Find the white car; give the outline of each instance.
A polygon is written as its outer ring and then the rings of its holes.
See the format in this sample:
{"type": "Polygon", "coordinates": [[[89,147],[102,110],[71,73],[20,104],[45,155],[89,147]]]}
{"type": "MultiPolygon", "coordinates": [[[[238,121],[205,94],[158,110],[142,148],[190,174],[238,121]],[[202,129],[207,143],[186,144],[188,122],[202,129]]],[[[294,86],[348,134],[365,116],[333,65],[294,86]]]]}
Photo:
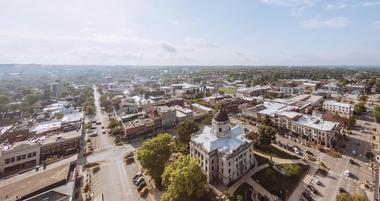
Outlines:
{"type": "Polygon", "coordinates": [[[349,177],[350,175],[350,171],[349,170],[345,170],[344,173],[345,176],[349,177]]]}
{"type": "Polygon", "coordinates": [[[315,184],[320,185],[321,183],[319,180],[314,178],[313,181],[315,184]]]}

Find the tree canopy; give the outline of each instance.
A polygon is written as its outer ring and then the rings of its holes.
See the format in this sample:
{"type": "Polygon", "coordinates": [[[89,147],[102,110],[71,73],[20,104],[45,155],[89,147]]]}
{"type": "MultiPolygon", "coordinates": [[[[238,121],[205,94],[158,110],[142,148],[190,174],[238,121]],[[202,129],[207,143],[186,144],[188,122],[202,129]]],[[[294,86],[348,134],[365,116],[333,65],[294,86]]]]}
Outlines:
{"type": "Polygon", "coordinates": [[[350,195],[346,193],[342,193],[338,194],[338,195],[336,199],[336,201],[369,201],[369,199],[364,195],[360,195],[354,194],[356,195],[350,195]]]}
{"type": "Polygon", "coordinates": [[[177,125],[176,130],[178,136],[178,140],[182,143],[189,144],[191,138],[191,134],[192,134],[198,131],[199,129],[198,125],[193,121],[189,120],[185,120],[177,125]]]}
{"type": "Polygon", "coordinates": [[[205,191],[207,179],[205,174],[202,171],[196,159],[188,155],[183,155],[173,162],[166,167],[162,176],[162,183],[165,189],[165,191],[160,200],[163,201],[186,201],[195,200],[201,197],[205,191]]]}
{"type": "Polygon", "coordinates": [[[356,114],[360,114],[366,111],[365,104],[363,101],[360,101],[360,102],[354,105],[354,113],[356,114]]]}
{"type": "Polygon", "coordinates": [[[267,146],[271,144],[271,142],[275,137],[276,132],[274,128],[270,126],[266,125],[260,125],[259,129],[258,130],[259,135],[259,139],[258,141],[259,145],[267,146]]]}
{"type": "Polygon", "coordinates": [[[140,162],[143,168],[147,170],[149,175],[154,179],[156,183],[160,183],[162,174],[164,170],[165,165],[171,155],[171,146],[170,148],[171,136],[166,133],[162,133],[153,138],[146,141],[143,144],[137,152],[138,159],[140,162]]]}

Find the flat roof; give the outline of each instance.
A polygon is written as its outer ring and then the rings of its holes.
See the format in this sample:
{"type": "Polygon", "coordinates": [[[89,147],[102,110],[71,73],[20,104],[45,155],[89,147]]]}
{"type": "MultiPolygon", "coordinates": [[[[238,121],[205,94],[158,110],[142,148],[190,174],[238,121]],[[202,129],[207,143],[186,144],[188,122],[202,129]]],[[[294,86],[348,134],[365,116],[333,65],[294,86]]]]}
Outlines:
{"type": "Polygon", "coordinates": [[[51,121],[47,122],[43,122],[36,125],[32,128],[29,130],[32,132],[36,132],[38,134],[47,132],[52,131],[61,127],[61,121],[51,121]]]}
{"type": "Polygon", "coordinates": [[[66,179],[68,173],[69,165],[64,165],[50,169],[41,171],[28,177],[18,180],[12,181],[12,178],[5,180],[0,185],[0,200],[9,201],[16,200],[16,196],[24,196],[46,187],[57,183],[66,179]]]}

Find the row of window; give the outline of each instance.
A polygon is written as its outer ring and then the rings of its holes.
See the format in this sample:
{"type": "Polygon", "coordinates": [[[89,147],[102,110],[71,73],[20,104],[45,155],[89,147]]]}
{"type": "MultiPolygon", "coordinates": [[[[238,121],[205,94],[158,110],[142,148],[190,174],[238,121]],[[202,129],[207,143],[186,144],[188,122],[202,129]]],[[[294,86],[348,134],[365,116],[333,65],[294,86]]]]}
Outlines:
{"type": "Polygon", "coordinates": [[[18,161],[23,160],[27,158],[31,158],[36,156],[36,152],[31,152],[31,153],[20,155],[18,156],[5,159],[5,164],[15,163],[13,162],[18,161]]]}

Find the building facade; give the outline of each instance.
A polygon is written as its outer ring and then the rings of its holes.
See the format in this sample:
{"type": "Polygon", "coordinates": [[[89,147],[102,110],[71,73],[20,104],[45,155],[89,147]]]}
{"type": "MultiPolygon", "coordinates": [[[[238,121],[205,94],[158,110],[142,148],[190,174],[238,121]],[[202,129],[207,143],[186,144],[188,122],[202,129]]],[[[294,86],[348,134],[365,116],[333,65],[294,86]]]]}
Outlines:
{"type": "Polygon", "coordinates": [[[335,101],[329,100],[323,102],[323,109],[324,109],[333,113],[336,113],[341,116],[348,118],[352,116],[353,109],[351,105],[346,103],[337,102],[335,101]]]}
{"type": "Polygon", "coordinates": [[[244,128],[239,125],[231,128],[227,112],[223,109],[217,112],[212,122],[212,127],[206,126],[199,135],[192,138],[190,144],[190,155],[198,159],[199,164],[207,177],[207,181],[210,182],[217,180],[221,181],[224,185],[229,185],[241,177],[253,167],[255,162],[253,151],[253,143],[244,137],[244,128]]]}

